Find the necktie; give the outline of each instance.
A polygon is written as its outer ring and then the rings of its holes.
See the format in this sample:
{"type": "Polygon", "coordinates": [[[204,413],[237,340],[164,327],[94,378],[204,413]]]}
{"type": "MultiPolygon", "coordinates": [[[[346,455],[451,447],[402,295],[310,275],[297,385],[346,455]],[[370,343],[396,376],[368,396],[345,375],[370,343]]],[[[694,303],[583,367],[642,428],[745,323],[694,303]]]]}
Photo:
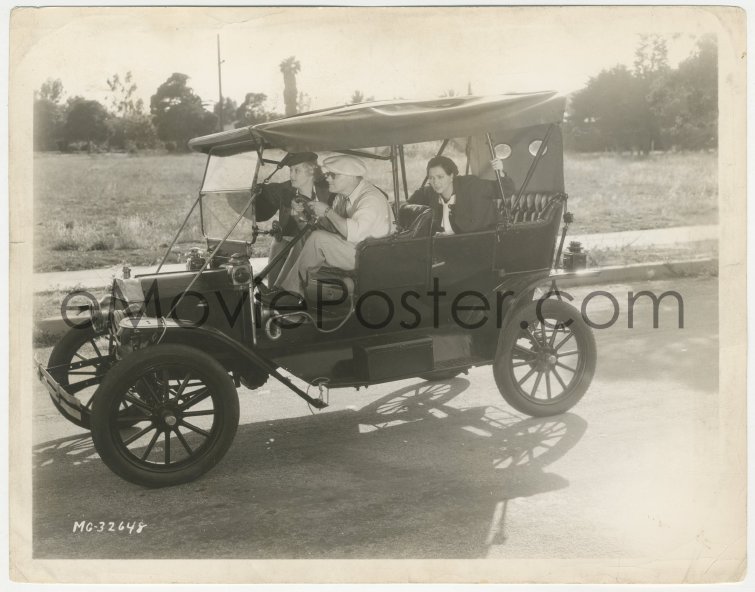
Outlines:
{"type": "Polygon", "coordinates": [[[448,234],[453,234],[453,231],[450,220],[450,215],[455,204],[455,195],[452,195],[450,199],[446,202],[442,197],[440,199],[442,207],[442,223],[443,231],[448,234]]]}
{"type": "Polygon", "coordinates": [[[338,194],[335,200],[333,205],[333,209],[336,214],[344,218],[348,217],[347,215],[348,197],[342,194],[338,194]]]}

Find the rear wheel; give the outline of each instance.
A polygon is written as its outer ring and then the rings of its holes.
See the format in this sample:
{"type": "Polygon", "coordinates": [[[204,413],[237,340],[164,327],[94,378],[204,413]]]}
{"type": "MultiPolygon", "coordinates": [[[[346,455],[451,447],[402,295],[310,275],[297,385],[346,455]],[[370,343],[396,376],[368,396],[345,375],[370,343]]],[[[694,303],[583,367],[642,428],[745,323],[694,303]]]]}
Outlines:
{"type": "Polygon", "coordinates": [[[532,303],[515,314],[504,329],[493,366],[495,380],[499,390],[506,401],[516,410],[532,416],[549,416],[563,413],[572,408],[584,395],[593,377],[596,361],[596,348],[594,336],[576,308],[562,301],[547,300],[542,302],[540,318],[538,318],[537,303],[532,303]]]}
{"type": "Polygon", "coordinates": [[[239,422],[239,408],[237,392],[227,371],[211,356],[194,348],[181,345],[166,344],[149,347],[129,355],[109,373],[96,393],[92,411],[92,436],[97,451],[107,466],[126,481],[149,487],[160,487],[180,484],[196,479],[220,461],[232,443],[239,422]],[[138,409],[144,416],[134,422],[134,409],[138,409]]]}

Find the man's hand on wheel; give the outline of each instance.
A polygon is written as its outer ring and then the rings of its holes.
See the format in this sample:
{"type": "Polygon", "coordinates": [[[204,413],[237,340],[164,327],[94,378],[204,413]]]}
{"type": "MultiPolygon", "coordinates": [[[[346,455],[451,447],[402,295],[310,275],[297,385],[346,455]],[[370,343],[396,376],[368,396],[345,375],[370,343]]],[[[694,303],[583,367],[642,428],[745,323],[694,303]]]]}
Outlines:
{"type": "Polygon", "coordinates": [[[326,215],[329,210],[331,209],[330,206],[325,203],[319,201],[315,201],[307,204],[307,206],[317,218],[321,218],[326,215]]]}

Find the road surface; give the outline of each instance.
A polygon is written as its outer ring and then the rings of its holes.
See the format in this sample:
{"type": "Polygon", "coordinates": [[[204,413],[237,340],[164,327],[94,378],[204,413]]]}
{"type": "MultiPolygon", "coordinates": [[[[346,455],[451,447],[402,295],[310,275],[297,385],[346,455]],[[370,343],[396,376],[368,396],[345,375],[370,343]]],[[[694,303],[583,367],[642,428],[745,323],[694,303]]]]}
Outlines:
{"type": "MultiPolygon", "coordinates": [[[[692,557],[706,550],[706,524],[717,519],[712,509],[718,496],[719,438],[717,278],[699,278],[603,287],[617,297],[621,313],[612,328],[596,330],[598,366],[591,388],[571,413],[546,419],[528,419],[510,409],[497,392],[490,367],[472,369],[467,376],[434,383],[413,379],[359,390],[341,389],[330,392],[330,408],[312,415],[301,400],[272,380],[254,394],[241,388],[241,423],[233,445],[221,463],[196,482],[161,490],[148,490],[122,481],[100,462],[88,435],[59,417],[41,384],[34,390],[33,545],[35,558],[568,558],[692,557]],[[678,328],[676,301],[663,299],[659,328],[654,329],[648,298],[637,302],[634,329],[627,329],[627,292],[677,290],[684,299],[684,328],[678,328]],[[72,532],[76,521],[142,522],[142,532],[72,532]]],[[[587,310],[593,322],[603,322],[611,316],[611,305],[605,297],[596,297],[587,310]]],[[[573,288],[578,303],[590,288],[573,288]]]]}

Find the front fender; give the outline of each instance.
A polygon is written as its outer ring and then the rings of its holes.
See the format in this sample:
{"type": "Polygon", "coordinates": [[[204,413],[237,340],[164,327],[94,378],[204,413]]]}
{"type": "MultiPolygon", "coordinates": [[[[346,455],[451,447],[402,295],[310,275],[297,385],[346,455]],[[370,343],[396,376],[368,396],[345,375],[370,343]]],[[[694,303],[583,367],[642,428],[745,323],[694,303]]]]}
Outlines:
{"type": "Polygon", "coordinates": [[[193,326],[183,322],[170,319],[145,317],[139,318],[126,318],[120,321],[117,336],[120,350],[127,354],[135,349],[162,343],[179,343],[195,347],[211,354],[229,371],[247,364],[259,372],[266,373],[285,385],[300,397],[317,408],[324,408],[328,404],[320,399],[314,399],[296,385],[287,377],[280,374],[277,370],[277,365],[267,358],[217,329],[205,326],[193,326]]]}
{"type": "Polygon", "coordinates": [[[126,354],[137,349],[160,343],[176,343],[189,345],[210,353],[228,368],[235,364],[228,364],[228,360],[238,357],[247,362],[266,371],[276,368],[275,364],[218,329],[205,325],[199,326],[181,320],[147,317],[126,317],[120,321],[116,337],[119,344],[119,350],[126,354]]]}

